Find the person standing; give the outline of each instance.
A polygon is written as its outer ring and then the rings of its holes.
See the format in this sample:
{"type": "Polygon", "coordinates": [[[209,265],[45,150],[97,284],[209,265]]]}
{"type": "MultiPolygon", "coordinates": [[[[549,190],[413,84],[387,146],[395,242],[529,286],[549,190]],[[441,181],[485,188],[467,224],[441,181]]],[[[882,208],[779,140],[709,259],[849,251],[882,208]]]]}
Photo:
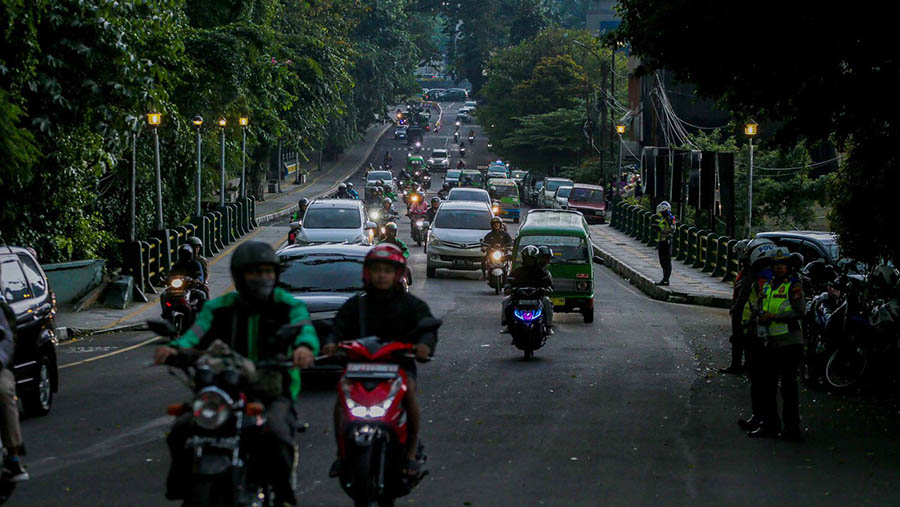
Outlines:
{"type": "Polygon", "coordinates": [[[0,294],[0,436],[7,455],[3,459],[2,471],[3,481],[19,482],[29,480],[29,475],[19,457],[25,454],[25,447],[20,426],[16,390],[16,380],[13,372],[16,329],[16,319],[15,314],[0,294]]]}
{"type": "Polygon", "coordinates": [[[733,373],[738,374],[743,372],[745,367],[744,360],[744,343],[745,339],[744,324],[744,311],[748,304],[749,293],[748,284],[752,284],[753,280],[749,259],[749,248],[750,240],[744,239],[734,244],[733,251],[738,260],[740,269],[733,283],[732,305],[729,310],[732,331],[729,340],[731,344],[731,361],[728,367],[719,369],[719,373],[733,373]]]}
{"type": "Polygon", "coordinates": [[[759,294],[758,325],[758,338],[763,346],[761,366],[762,395],[761,402],[762,419],[759,427],[748,433],[752,437],[779,437],[795,440],[802,440],[802,432],[800,428],[798,375],[803,353],[803,337],[800,323],[805,311],[804,297],[802,284],[793,272],[796,265],[802,265],[802,255],[792,254],[785,248],[779,247],[770,251],[773,278],[764,284],[759,294]],[[778,414],[777,393],[780,380],[783,403],[781,421],[778,414]]]}
{"type": "Polygon", "coordinates": [[[674,230],[674,217],[671,212],[671,206],[667,201],[663,201],[657,207],[657,244],[659,260],[663,273],[662,281],[655,283],[660,286],[668,286],[672,268],[671,257],[671,245],[670,240],[674,230]]]}

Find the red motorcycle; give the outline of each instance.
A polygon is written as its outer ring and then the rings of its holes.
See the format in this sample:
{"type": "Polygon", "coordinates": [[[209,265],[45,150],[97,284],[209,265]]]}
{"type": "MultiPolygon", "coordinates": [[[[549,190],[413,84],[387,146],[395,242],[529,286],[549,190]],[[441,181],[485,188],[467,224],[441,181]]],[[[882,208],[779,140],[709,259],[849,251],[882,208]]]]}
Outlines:
{"type": "MultiPolygon", "coordinates": [[[[357,340],[339,343],[339,352],[334,358],[346,365],[338,387],[339,404],[342,409],[342,424],[338,444],[342,465],[339,479],[342,487],[357,505],[393,506],[396,498],[407,495],[428,472],[423,470],[417,477],[407,477],[402,472],[406,463],[407,425],[403,400],[408,388],[408,378],[401,365],[412,363],[414,344],[399,342],[382,342],[376,337],[365,337],[357,340]]],[[[420,467],[427,461],[420,442],[417,454],[420,467]]],[[[440,324],[439,320],[432,319],[429,325],[436,329],[440,324]]]]}

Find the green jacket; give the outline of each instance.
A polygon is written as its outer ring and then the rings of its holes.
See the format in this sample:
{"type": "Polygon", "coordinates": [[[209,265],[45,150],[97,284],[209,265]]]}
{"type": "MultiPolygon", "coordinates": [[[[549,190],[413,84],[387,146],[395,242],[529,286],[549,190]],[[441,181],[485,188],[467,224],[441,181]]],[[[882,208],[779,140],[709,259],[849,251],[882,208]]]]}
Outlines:
{"type": "Polygon", "coordinates": [[[387,243],[392,244],[396,246],[401,249],[404,257],[408,259],[409,257],[409,251],[407,246],[404,241],[398,238],[394,238],[393,240],[386,239],[379,241],[379,244],[383,243],[387,243]]]}
{"type": "MultiPolygon", "coordinates": [[[[298,346],[305,345],[315,354],[319,352],[320,343],[305,304],[283,289],[276,286],[272,302],[261,311],[243,303],[237,292],[232,292],[207,302],[199,314],[192,328],[182,336],[172,341],[170,345],[176,348],[190,348],[205,349],[216,339],[222,340],[236,352],[255,362],[281,355],[290,355],[298,346]],[[290,342],[279,341],[275,334],[283,325],[302,325],[302,331],[290,342]]],[[[300,391],[300,372],[296,369],[290,369],[290,398],[295,399],[300,391]]]]}

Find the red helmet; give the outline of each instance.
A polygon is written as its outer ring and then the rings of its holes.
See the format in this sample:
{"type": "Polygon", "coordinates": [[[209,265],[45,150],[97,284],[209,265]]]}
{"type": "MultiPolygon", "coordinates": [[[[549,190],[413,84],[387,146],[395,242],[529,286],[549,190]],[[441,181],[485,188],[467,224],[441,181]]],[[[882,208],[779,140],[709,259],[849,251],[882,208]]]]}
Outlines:
{"type": "Polygon", "coordinates": [[[369,269],[372,264],[380,262],[388,263],[394,265],[396,269],[395,284],[399,284],[405,275],[406,265],[406,260],[400,248],[390,243],[381,243],[370,250],[366,256],[364,261],[363,278],[364,284],[368,287],[371,283],[371,279],[369,269]]]}

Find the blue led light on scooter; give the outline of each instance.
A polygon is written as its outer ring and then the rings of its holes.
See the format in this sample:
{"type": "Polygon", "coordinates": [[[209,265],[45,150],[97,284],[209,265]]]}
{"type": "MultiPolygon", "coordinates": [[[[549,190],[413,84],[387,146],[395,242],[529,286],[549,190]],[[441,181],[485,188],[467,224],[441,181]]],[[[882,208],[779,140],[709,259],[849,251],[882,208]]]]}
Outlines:
{"type": "Polygon", "coordinates": [[[530,310],[518,310],[518,309],[513,311],[516,318],[525,322],[530,322],[537,319],[542,315],[542,309],[530,310]]]}

